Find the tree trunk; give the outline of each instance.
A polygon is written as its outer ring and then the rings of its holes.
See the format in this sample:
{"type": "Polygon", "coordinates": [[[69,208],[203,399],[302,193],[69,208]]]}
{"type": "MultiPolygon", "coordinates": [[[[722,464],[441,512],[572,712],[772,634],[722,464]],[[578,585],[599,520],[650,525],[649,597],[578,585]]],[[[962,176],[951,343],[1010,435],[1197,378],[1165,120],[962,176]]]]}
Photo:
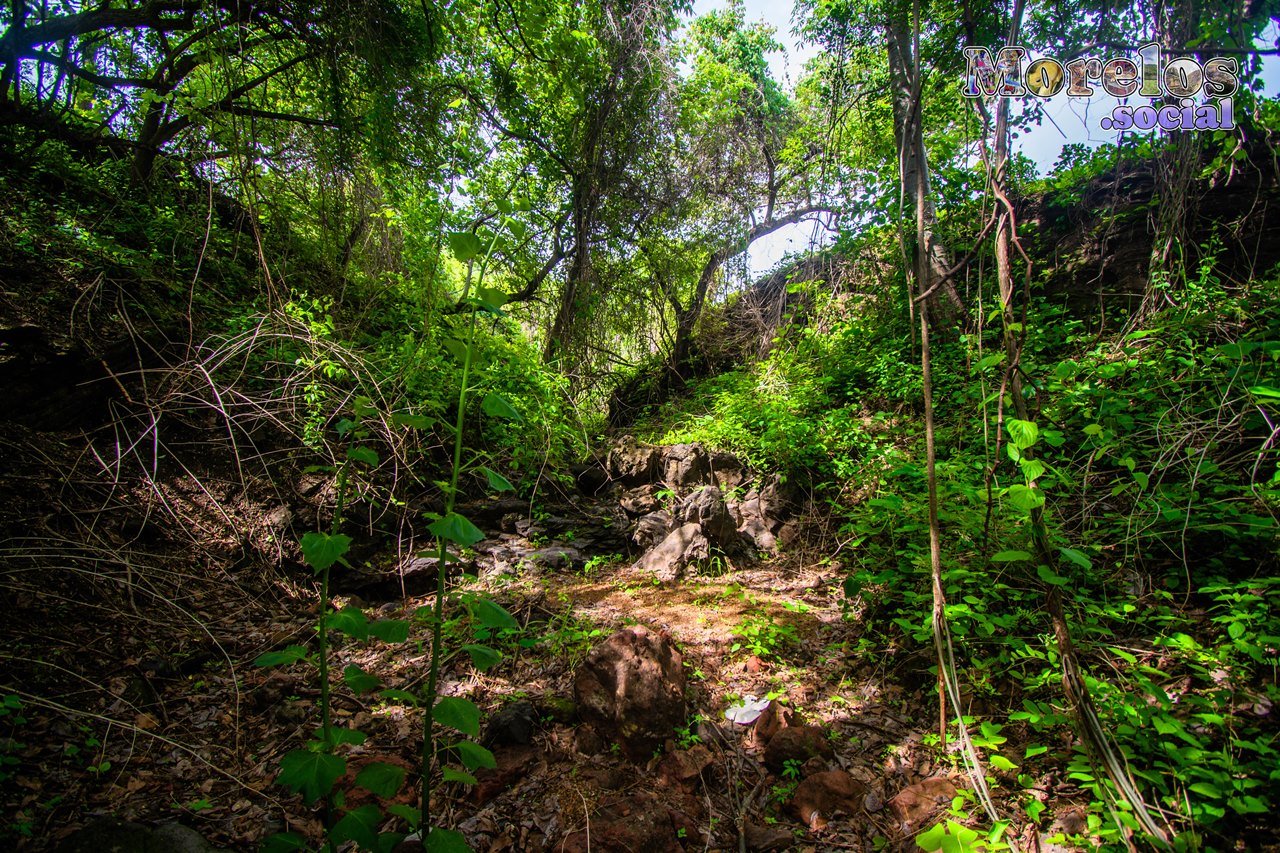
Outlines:
{"type": "MultiPolygon", "coordinates": [[[[921,241],[925,263],[924,276],[921,280],[922,292],[930,289],[950,268],[948,252],[935,233],[937,218],[921,119],[921,110],[914,56],[905,10],[890,10],[885,29],[891,81],[895,139],[901,158],[899,166],[902,197],[918,207],[917,239],[921,241]]],[[[947,280],[927,298],[935,326],[951,327],[965,309],[953,283],[947,280]]]]}

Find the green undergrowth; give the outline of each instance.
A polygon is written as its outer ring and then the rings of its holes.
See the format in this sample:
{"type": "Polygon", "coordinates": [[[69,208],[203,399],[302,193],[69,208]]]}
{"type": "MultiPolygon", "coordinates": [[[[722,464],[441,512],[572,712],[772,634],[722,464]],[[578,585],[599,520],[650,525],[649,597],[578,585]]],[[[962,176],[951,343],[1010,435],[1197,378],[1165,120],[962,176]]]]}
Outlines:
{"type": "MultiPolygon", "coordinates": [[[[1003,364],[998,311],[987,316],[988,329],[934,345],[939,499],[948,623],[957,645],[963,690],[991,712],[980,720],[1004,729],[1021,751],[995,753],[1004,772],[997,781],[1044,830],[1052,820],[1034,791],[1045,772],[1059,773],[1090,803],[1092,837],[1108,846],[1124,846],[1108,807],[1109,785],[1072,737],[1052,628],[1044,610],[1045,589],[1060,586],[1097,705],[1148,800],[1175,817],[1183,848],[1213,848],[1230,837],[1271,838],[1279,731],[1272,703],[1280,703],[1280,584],[1276,580],[1280,488],[1274,430],[1280,413],[1280,283],[1274,278],[1228,288],[1209,261],[1181,282],[1156,282],[1178,305],[1119,330],[1101,332],[1039,300],[1014,332],[1026,339],[1021,362],[1031,421],[1014,421],[1010,399],[1000,400],[1003,364]],[[1031,534],[1031,509],[1043,505],[1059,564],[1037,566],[1031,534]]],[[[698,441],[739,453],[754,465],[815,485],[837,515],[848,613],[864,627],[858,651],[870,659],[890,648],[932,659],[926,481],[918,356],[891,308],[828,301],[808,328],[786,332],[758,364],[697,382],[642,423],[642,436],[661,442],[698,441]]]]}

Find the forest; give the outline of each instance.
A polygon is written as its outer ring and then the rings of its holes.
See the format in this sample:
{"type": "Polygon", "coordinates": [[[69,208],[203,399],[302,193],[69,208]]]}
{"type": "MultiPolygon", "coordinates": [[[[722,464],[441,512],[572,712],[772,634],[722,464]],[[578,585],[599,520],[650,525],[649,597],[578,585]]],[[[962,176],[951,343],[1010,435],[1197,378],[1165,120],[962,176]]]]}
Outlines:
{"type": "Polygon", "coordinates": [[[0,18],[0,847],[68,853],[260,851],[873,851],[1280,850],[1280,104],[1278,0],[797,0],[791,4],[686,0],[8,0],[0,18]]]}

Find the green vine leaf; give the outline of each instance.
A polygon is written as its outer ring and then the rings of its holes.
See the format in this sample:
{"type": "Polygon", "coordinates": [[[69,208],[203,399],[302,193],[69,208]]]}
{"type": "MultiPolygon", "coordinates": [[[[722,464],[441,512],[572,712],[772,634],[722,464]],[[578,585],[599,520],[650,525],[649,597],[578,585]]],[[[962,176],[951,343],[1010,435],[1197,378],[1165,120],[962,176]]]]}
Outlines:
{"type": "Polygon", "coordinates": [[[433,828],[427,836],[425,846],[427,853],[472,853],[472,849],[467,843],[461,832],[439,828],[433,828]]]}
{"type": "Polygon", "coordinates": [[[496,769],[496,761],[492,753],[487,749],[472,741],[464,740],[453,745],[458,749],[461,762],[468,769],[473,771],[481,768],[496,769]]]}
{"type": "Polygon", "coordinates": [[[336,846],[348,841],[352,841],[365,850],[375,850],[379,849],[377,828],[383,817],[381,810],[375,805],[369,804],[349,812],[335,824],[329,834],[330,839],[336,846]]]}
{"type": "Polygon", "coordinates": [[[432,711],[432,719],[441,724],[473,737],[479,737],[479,730],[480,710],[474,703],[466,699],[458,697],[442,697],[432,711]]]}
{"type": "Polygon", "coordinates": [[[291,664],[307,658],[310,652],[302,645],[291,645],[282,650],[264,653],[254,660],[254,665],[260,667],[270,667],[291,664]]]}
{"type": "Polygon", "coordinates": [[[521,422],[523,419],[519,412],[502,396],[490,391],[482,400],[482,411],[491,416],[514,421],[521,422]]]}
{"type": "Polygon", "coordinates": [[[348,448],[347,457],[350,460],[363,463],[371,467],[376,467],[379,463],[379,459],[378,454],[372,449],[367,447],[360,446],[348,448]]]}
{"type": "Polygon", "coordinates": [[[356,664],[348,664],[343,671],[343,680],[352,691],[358,694],[370,692],[377,689],[381,684],[380,680],[375,676],[366,672],[356,664]]]}
{"type": "Polygon", "coordinates": [[[328,569],[335,563],[341,560],[348,551],[352,542],[351,537],[341,534],[330,534],[312,531],[304,535],[300,542],[304,560],[312,569],[318,572],[328,569]]]}
{"type": "Polygon", "coordinates": [[[346,761],[342,757],[330,754],[313,752],[309,750],[293,750],[285,755],[280,761],[281,771],[276,780],[282,785],[302,795],[305,802],[309,804],[313,803],[332,789],[335,782],[346,772],[346,761]]]}
{"type": "Polygon", "coordinates": [[[450,513],[434,522],[428,528],[433,535],[464,547],[470,547],[485,538],[483,532],[463,516],[455,512],[450,513]]]}
{"type": "Polygon", "coordinates": [[[410,626],[407,620],[386,619],[373,622],[368,627],[368,635],[388,643],[400,643],[407,640],[410,626]]]}
{"type": "Polygon", "coordinates": [[[403,784],[406,774],[404,768],[384,762],[373,762],[362,769],[356,777],[355,781],[357,785],[384,799],[389,799],[397,793],[403,784]]]}
{"type": "Polygon", "coordinates": [[[515,491],[515,487],[505,477],[498,473],[487,467],[481,466],[480,470],[484,473],[492,490],[499,492],[515,491]]]}
{"type": "Polygon", "coordinates": [[[480,671],[485,671],[502,661],[502,653],[487,646],[475,644],[465,644],[461,648],[470,655],[473,665],[480,671]]]}

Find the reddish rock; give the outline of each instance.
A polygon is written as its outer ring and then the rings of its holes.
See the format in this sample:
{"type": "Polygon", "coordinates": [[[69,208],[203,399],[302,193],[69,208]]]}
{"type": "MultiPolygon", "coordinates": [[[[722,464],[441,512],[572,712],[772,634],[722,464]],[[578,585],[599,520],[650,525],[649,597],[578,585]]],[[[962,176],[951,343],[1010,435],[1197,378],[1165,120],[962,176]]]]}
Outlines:
{"type": "Polygon", "coordinates": [[[527,775],[539,757],[539,749],[529,745],[514,745],[495,748],[493,752],[497,766],[493,769],[485,768],[478,770],[475,774],[478,784],[471,789],[471,800],[477,805],[482,805],[491,801],[527,775]]]}
{"type": "Polygon", "coordinates": [[[798,714],[792,709],[773,701],[764,710],[752,726],[748,745],[754,748],[766,746],[775,734],[783,728],[801,724],[798,714]]]}
{"type": "Polygon", "coordinates": [[[593,649],[575,674],[574,691],[580,717],[595,727],[607,743],[619,742],[624,753],[633,760],[647,760],[688,717],[684,696],[685,680],[681,655],[668,635],[654,633],[639,625],[619,631],[593,649]]]}
{"type": "Polygon", "coordinates": [[[824,828],[835,814],[855,815],[859,809],[867,787],[842,770],[832,770],[815,774],[801,781],[788,805],[789,811],[812,831],[818,831],[824,828]]]}
{"type": "Polygon", "coordinates": [[[957,792],[955,785],[946,777],[937,777],[923,780],[899,791],[889,802],[890,809],[906,831],[913,831],[918,828],[942,806],[950,802],[957,792]]]}
{"type": "Polygon", "coordinates": [[[670,810],[651,795],[642,793],[604,806],[591,818],[589,835],[585,828],[569,835],[553,848],[561,853],[632,853],[639,850],[648,853],[680,853],[683,849],[674,826],[670,810]]]}
{"type": "Polygon", "coordinates": [[[657,769],[662,778],[671,783],[689,782],[695,780],[714,763],[714,757],[709,749],[700,743],[688,749],[672,752],[665,756],[657,769]]]}
{"type": "Polygon", "coordinates": [[[771,738],[765,751],[764,761],[766,766],[776,774],[783,774],[788,762],[797,762],[794,766],[799,767],[815,757],[830,760],[834,755],[834,750],[828,741],[824,730],[816,726],[795,726],[781,729],[771,738]]]}
{"type": "Polygon", "coordinates": [[[795,839],[790,831],[778,826],[761,826],[749,820],[744,822],[743,831],[743,839],[746,849],[754,853],[766,853],[788,849],[794,846],[795,839]]]}

